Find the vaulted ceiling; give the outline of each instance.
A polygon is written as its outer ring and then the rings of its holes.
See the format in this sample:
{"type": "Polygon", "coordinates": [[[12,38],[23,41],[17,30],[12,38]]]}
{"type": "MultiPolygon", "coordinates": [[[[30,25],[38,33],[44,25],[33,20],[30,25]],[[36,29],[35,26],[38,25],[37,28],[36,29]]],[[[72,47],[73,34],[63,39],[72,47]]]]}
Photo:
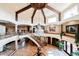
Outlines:
{"type": "MultiPolygon", "coordinates": [[[[71,3],[48,3],[48,6],[51,6],[47,8],[45,8],[43,9],[46,19],[56,16],[57,16],[57,13],[55,11],[50,10],[51,8],[54,8],[56,11],[62,12],[63,10],[65,10],[68,6],[72,5],[71,3]],[[50,8],[50,7],[52,7],[50,8]]],[[[2,3],[2,4],[0,4],[0,8],[3,8],[9,11],[16,12],[19,10],[23,8],[26,7],[31,4],[30,3],[2,3]]],[[[18,17],[19,19],[23,19],[25,20],[27,19],[30,20],[32,16],[33,13],[34,13],[34,8],[39,8],[39,7],[34,7],[34,6],[31,8],[28,9],[28,10],[26,10],[18,14],[18,17]]],[[[40,20],[40,19],[43,19],[44,20],[43,13],[41,12],[41,10],[37,10],[34,16],[34,19],[37,19],[40,20]]]]}

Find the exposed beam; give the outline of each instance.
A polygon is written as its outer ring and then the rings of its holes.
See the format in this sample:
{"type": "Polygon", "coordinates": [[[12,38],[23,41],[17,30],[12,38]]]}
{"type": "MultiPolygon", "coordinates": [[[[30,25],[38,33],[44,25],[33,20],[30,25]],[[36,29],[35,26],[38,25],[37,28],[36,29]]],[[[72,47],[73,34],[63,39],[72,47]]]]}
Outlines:
{"type": "Polygon", "coordinates": [[[32,7],[30,6],[32,5],[29,5],[25,7],[15,12],[18,14],[32,7]]]}
{"type": "MultiPolygon", "coordinates": [[[[58,16],[59,14],[58,18],[60,22],[61,20],[61,13],[59,11],[58,16]]],[[[63,31],[63,24],[61,24],[61,34],[63,31]]]]}
{"type": "Polygon", "coordinates": [[[31,19],[31,23],[33,23],[33,19],[35,14],[37,10],[38,9],[35,9],[32,15],[31,19]]]}
{"type": "Polygon", "coordinates": [[[45,7],[50,10],[54,12],[59,13],[59,11],[55,9],[54,8],[47,5],[45,7]]]}
{"type": "Polygon", "coordinates": [[[41,9],[41,11],[43,15],[44,19],[44,23],[46,24],[46,19],[43,9],[41,9]]]}
{"type": "Polygon", "coordinates": [[[61,13],[57,14],[59,15],[59,21],[61,21],[61,13]]]}
{"type": "Polygon", "coordinates": [[[16,22],[18,19],[18,15],[19,14],[15,13],[15,18],[16,22]]]}

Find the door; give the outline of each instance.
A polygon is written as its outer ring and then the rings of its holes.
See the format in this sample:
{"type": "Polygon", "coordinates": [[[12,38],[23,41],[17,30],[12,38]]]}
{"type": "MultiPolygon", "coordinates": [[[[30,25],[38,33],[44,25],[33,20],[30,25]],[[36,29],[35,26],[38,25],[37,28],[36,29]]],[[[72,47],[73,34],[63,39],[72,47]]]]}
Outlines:
{"type": "Polygon", "coordinates": [[[52,38],[48,37],[48,44],[51,44],[51,39],[52,38]]]}

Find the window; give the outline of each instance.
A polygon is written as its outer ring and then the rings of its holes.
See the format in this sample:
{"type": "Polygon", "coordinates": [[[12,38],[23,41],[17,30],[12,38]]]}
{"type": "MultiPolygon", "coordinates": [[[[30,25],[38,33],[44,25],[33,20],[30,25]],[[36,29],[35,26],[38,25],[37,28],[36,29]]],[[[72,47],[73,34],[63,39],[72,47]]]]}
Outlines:
{"type": "Polygon", "coordinates": [[[57,22],[57,18],[55,17],[48,19],[48,23],[50,23],[57,22]]]}
{"type": "Polygon", "coordinates": [[[64,13],[64,19],[65,19],[69,18],[78,14],[77,6],[74,6],[74,7],[70,9],[64,13]]]}
{"type": "Polygon", "coordinates": [[[6,27],[2,25],[0,25],[0,26],[0,35],[5,35],[6,29],[5,31],[6,27]]]}

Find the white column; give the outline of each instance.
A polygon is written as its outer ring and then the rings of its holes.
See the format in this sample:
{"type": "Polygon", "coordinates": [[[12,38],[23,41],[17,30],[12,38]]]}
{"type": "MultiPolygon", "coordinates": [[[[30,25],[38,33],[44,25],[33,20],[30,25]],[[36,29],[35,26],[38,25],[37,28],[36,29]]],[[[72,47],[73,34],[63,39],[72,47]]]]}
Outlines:
{"type": "Polygon", "coordinates": [[[17,51],[18,49],[18,40],[15,40],[15,45],[17,51]]]}
{"type": "Polygon", "coordinates": [[[46,41],[48,45],[48,38],[46,36],[46,41]]]}
{"type": "Polygon", "coordinates": [[[15,30],[17,34],[17,26],[19,25],[15,25],[15,30]]]}
{"type": "Polygon", "coordinates": [[[32,29],[32,34],[33,32],[33,25],[31,31],[32,29]]]}
{"type": "Polygon", "coordinates": [[[52,43],[52,36],[51,38],[51,45],[52,43]]]}

